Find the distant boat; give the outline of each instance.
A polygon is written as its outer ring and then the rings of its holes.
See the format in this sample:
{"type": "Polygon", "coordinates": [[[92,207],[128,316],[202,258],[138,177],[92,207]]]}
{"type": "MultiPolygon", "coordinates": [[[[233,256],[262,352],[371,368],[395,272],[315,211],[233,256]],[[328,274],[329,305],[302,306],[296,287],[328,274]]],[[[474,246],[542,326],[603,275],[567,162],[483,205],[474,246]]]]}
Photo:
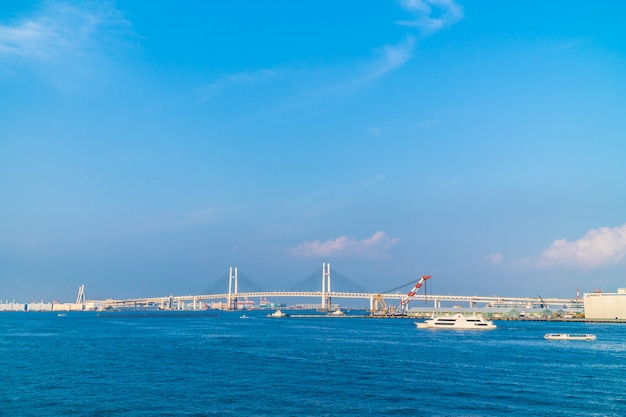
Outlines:
{"type": "Polygon", "coordinates": [[[267,317],[276,318],[281,318],[286,317],[289,315],[285,313],[284,313],[279,309],[276,310],[276,311],[271,314],[268,314],[267,317]]]}
{"type": "Polygon", "coordinates": [[[474,315],[466,317],[462,314],[458,313],[451,316],[446,316],[434,317],[423,322],[414,322],[417,328],[439,329],[468,330],[466,329],[483,330],[495,329],[497,326],[491,321],[485,319],[479,315],[474,315]]]}
{"type": "Polygon", "coordinates": [[[339,309],[338,307],[337,309],[327,314],[330,316],[338,317],[339,316],[345,316],[345,312],[341,311],[340,307],[339,309]]]}
{"type": "Polygon", "coordinates": [[[64,313],[58,313],[57,316],[60,317],[65,317],[68,315],[64,313]]]}
{"type": "Polygon", "coordinates": [[[550,340],[564,340],[585,341],[592,341],[596,340],[596,336],[593,334],[551,334],[549,333],[544,336],[545,339],[550,340]]]}

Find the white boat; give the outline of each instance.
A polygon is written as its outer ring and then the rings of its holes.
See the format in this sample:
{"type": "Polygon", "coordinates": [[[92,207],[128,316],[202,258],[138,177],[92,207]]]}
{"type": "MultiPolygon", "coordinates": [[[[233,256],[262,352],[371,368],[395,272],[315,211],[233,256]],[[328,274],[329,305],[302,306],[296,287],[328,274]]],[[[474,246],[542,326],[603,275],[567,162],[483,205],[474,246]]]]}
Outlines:
{"type": "Polygon", "coordinates": [[[463,330],[467,329],[484,330],[495,329],[497,326],[491,321],[486,320],[480,315],[465,316],[462,314],[458,313],[451,316],[444,316],[434,317],[423,322],[415,322],[417,328],[425,328],[434,329],[438,328],[443,329],[463,330]]]}
{"type": "Polygon", "coordinates": [[[328,314],[330,316],[345,316],[345,312],[344,312],[338,308],[337,309],[333,311],[328,314]]]}
{"type": "Polygon", "coordinates": [[[276,311],[272,313],[267,315],[267,317],[278,318],[286,317],[289,316],[285,313],[284,313],[279,309],[276,310],[276,311]]]}
{"type": "Polygon", "coordinates": [[[592,341],[596,340],[596,336],[593,334],[551,334],[549,333],[544,336],[545,339],[550,340],[567,340],[588,341],[592,341]]]}

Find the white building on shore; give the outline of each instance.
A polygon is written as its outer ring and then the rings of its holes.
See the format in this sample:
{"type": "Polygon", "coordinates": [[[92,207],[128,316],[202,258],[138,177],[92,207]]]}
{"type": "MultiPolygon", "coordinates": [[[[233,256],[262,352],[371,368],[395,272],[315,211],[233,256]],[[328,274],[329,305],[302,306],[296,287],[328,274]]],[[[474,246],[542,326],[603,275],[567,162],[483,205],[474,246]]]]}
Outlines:
{"type": "Polygon", "coordinates": [[[85,300],[84,285],[80,285],[75,303],[61,303],[56,301],[47,303],[43,301],[37,302],[33,300],[31,303],[22,303],[13,301],[9,302],[7,299],[4,303],[1,299],[0,301],[0,312],[50,312],[57,311],[61,312],[76,311],[91,311],[102,310],[104,303],[103,301],[91,300],[85,300]]]}
{"type": "Polygon", "coordinates": [[[618,288],[616,293],[597,292],[584,294],[584,304],[585,318],[589,319],[612,320],[626,320],[626,288],[618,288]]]}
{"type": "Polygon", "coordinates": [[[53,303],[39,302],[23,303],[5,300],[7,301],[0,301],[0,312],[55,312],[84,311],[94,311],[102,309],[103,301],[89,301],[82,303],[59,303],[57,302],[53,303]]]}

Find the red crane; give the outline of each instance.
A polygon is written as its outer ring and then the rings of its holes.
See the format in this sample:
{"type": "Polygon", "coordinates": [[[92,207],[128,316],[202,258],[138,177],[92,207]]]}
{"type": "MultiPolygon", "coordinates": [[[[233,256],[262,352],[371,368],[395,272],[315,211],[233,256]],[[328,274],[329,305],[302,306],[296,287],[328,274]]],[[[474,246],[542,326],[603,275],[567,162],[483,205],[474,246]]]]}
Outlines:
{"type": "Polygon", "coordinates": [[[406,314],[408,310],[408,304],[422,286],[426,280],[430,279],[432,277],[429,275],[425,276],[422,276],[418,282],[415,285],[401,301],[397,309],[396,310],[395,314],[406,314]]]}

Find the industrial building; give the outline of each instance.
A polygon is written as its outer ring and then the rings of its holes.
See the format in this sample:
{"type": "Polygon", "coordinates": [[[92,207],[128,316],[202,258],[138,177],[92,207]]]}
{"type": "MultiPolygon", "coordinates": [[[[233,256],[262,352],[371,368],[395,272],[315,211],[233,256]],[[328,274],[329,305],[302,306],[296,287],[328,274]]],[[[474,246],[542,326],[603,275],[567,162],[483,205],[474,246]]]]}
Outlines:
{"type": "Polygon", "coordinates": [[[597,292],[584,294],[584,304],[585,318],[589,319],[612,320],[626,320],[626,288],[618,288],[616,293],[597,292]]]}

